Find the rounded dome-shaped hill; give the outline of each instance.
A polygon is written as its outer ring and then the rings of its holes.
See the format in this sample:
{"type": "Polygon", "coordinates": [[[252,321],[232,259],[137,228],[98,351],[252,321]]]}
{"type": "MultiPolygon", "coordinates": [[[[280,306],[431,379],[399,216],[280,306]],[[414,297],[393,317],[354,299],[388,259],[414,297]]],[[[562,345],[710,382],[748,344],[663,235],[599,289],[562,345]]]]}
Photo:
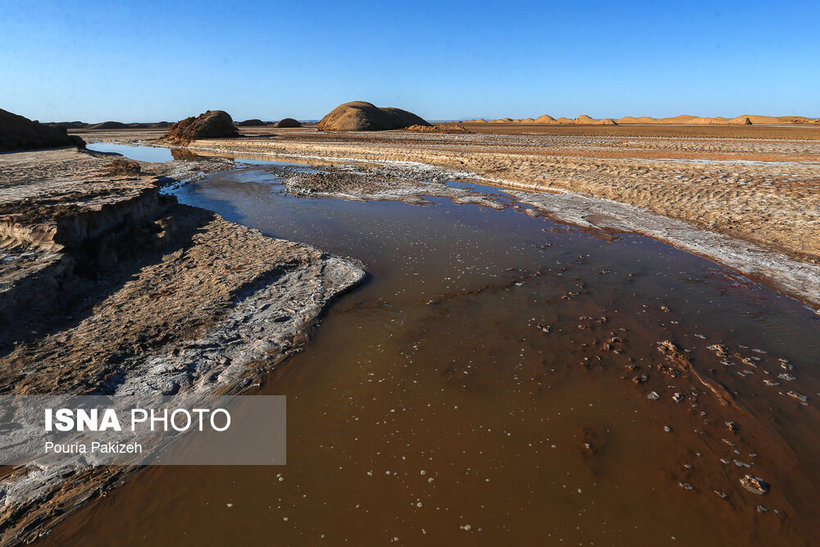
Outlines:
{"type": "Polygon", "coordinates": [[[122,122],[112,121],[107,121],[99,123],[90,126],[89,129],[104,129],[108,130],[117,129],[125,129],[129,127],[129,125],[122,122]]]}
{"type": "Polygon", "coordinates": [[[415,125],[429,126],[430,124],[420,117],[410,112],[401,109],[389,107],[380,108],[370,103],[362,101],[355,101],[340,105],[320,120],[316,128],[322,131],[370,131],[400,129],[415,125]]]}
{"type": "Polygon", "coordinates": [[[264,126],[265,122],[259,119],[250,119],[239,122],[237,122],[235,126],[241,127],[245,127],[264,126]]]}
{"type": "Polygon", "coordinates": [[[280,128],[295,128],[302,127],[302,123],[293,118],[283,118],[274,124],[275,127],[280,128]]]}

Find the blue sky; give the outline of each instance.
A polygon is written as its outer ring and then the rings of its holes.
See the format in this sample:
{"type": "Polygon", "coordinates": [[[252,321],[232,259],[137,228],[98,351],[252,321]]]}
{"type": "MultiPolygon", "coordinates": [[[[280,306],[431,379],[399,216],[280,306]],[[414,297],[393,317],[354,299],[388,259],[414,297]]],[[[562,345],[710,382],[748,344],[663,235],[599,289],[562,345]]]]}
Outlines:
{"type": "Polygon", "coordinates": [[[0,107],[39,120],[128,121],[174,120],[212,108],[226,109],[235,119],[292,117],[316,120],[343,101],[360,100],[409,109],[430,120],[481,117],[575,116],[678,115],[799,114],[820,117],[820,1],[670,2],[601,2],[431,1],[373,2],[355,1],[243,2],[72,2],[3,1],[0,5],[0,107]]]}

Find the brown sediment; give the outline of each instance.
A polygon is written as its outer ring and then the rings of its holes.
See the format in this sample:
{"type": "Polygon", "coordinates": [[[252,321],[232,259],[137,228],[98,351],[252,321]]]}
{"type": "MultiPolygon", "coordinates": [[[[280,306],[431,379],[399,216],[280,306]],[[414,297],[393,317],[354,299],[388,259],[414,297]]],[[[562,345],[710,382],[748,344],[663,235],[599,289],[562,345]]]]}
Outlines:
{"type": "MultiPolygon", "coordinates": [[[[693,339],[702,317],[677,314],[675,303],[659,302],[661,311],[640,316],[635,302],[622,298],[619,304],[602,303],[594,277],[583,274],[583,255],[547,275],[537,276],[538,269],[516,271],[500,281],[471,283],[457,291],[443,286],[425,298],[413,300],[416,305],[431,301],[431,315],[419,320],[415,327],[401,333],[406,347],[424,340],[421,352],[413,362],[430,364],[409,369],[419,375],[385,383],[398,389],[419,381],[423,386],[413,399],[400,390],[380,405],[368,400],[362,408],[354,407],[347,398],[352,386],[339,387],[341,414],[351,411],[373,423],[381,420],[398,401],[414,410],[404,431],[420,446],[440,446],[434,431],[448,421],[441,415],[453,411],[452,405],[443,406],[442,414],[431,415],[424,405],[432,395],[448,389],[447,403],[461,395],[495,394],[471,409],[472,425],[485,423],[488,401],[500,408],[516,409],[528,401],[515,398],[518,389],[525,390],[534,407],[528,416],[541,417],[550,397],[543,396],[562,383],[573,386],[566,394],[571,406],[583,394],[593,392],[613,408],[634,404],[647,428],[640,430],[644,437],[629,436],[629,420],[613,420],[600,411],[580,424],[572,424],[574,458],[580,451],[585,471],[596,481],[613,481],[611,454],[619,452],[624,457],[623,444],[634,444],[654,453],[657,459],[641,462],[647,467],[622,466],[615,469],[634,477],[636,490],[652,493],[652,511],[714,526],[709,532],[687,531],[691,538],[721,538],[725,541],[801,544],[815,531],[817,492],[811,486],[818,472],[810,466],[817,444],[817,412],[812,403],[805,404],[788,396],[786,391],[815,393],[818,381],[808,365],[811,355],[801,355],[802,374],[788,387],[769,386],[782,364],[776,354],[758,353],[734,340],[735,333],[706,331],[709,341],[697,342],[693,339]],[[532,310],[534,336],[506,325],[523,317],[517,300],[504,305],[478,306],[480,302],[532,287],[526,302],[536,302],[532,310]],[[763,499],[747,491],[739,481],[747,474],[761,477],[772,486],[763,499]],[[497,359],[513,359],[520,347],[535,355],[522,364],[523,370],[499,366],[497,359]],[[659,365],[657,348],[674,347],[671,360],[659,365]],[[723,356],[713,354],[706,345],[717,340],[729,347],[723,356]],[[615,385],[622,376],[626,381],[623,396],[615,385]],[[429,435],[426,445],[414,435],[429,435]],[[429,433],[412,429],[421,423],[429,433]],[[635,377],[646,378],[638,383],[629,382],[635,377]],[[504,387],[493,392],[493,385],[504,387]],[[616,426],[611,431],[604,424],[616,426]]],[[[423,166],[363,168],[360,163],[356,177],[349,168],[338,167],[328,170],[331,176],[298,178],[291,186],[297,192],[302,183],[314,196],[346,194],[364,199],[407,199],[396,191],[396,185],[409,178],[404,189],[420,195],[440,195],[456,202],[463,197],[441,184],[421,185],[419,181],[451,176],[453,172],[439,172],[423,166]],[[406,174],[418,168],[415,176],[406,174]]],[[[351,328],[326,344],[324,352],[311,357],[323,366],[342,361],[341,375],[357,369],[358,347],[340,346],[344,339],[357,340],[364,333],[351,328]]],[[[489,506],[494,519],[519,499],[496,500],[492,495],[472,495],[464,501],[464,486],[457,482],[435,490],[434,496],[445,491],[458,493],[460,513],[464,505],[476,513],[489,506]]],[[[325,471],[342,474],[353,468],[358,474],[352,476],[362,481],[360,464],[374,458],[371,444],[350,442],[341,452],[352,456],[325,471]]],[[[331,521],[340,537],[360,538],[371,519],[359,517],[343,506],[331,521]]],[[[145,483],[134,486],[119,498],[119,507],[140,498],[139,491],[150,499],[151,486],[181,479],[153,470],[143,475],[145,483]]],[[[327,487],[326,475],[309,466],[301,471],[294,465],[299,485],[316,485],[306,490],[314,499],[327,487]]],[[[317,364],[311,369],[310,357],[297,356],[293,368],[275,371],[269,385],[278,390],[303,367],[317,374],[317,364]]],[[[319,407],[336,392],[337,375],[330,386],[311,388],[313,382],[297,384],[300,399],[313,389],[318,397],[308,401],[319,407]]],[[[297,504],[297,490],[279,489],[274,494],[256,493],[248,505],[271,507],[278,496],[297,504]]],[[[485,452],[500,449],[498,441],[465,445],[459,437],[458,449],[471,449],[481,456],[473,463],[467,458],[467,471],[487,460],[485,452]]],[[[522,470],[534,470],[550,457],[544,451],[520,463],[521,475],[512,470],[513,482],[530,480],[522,470]]],[[[550,506],[556,495],[527,499],[540,509],[537,515],[548,515],[551,509],[563,520],[573,515],[550,506]]],[[[371,516],[386,505],[384,495],[370,498],[351,490],[350,497],[370,508],[371,516]]],[[[517,203],[537,202],[536,194],[510,191],[500,207],[509,209],[517,203]]],[[[600,224],[611,211],[589,210],[590,202],[578,203],[590,225],[600,224]]],[[[195,470],[186,475],[196,492],[210,492],[210,481],[195,470]]],[[[637,300],[642,285],[632,285],[632,275],[621,271],[622,282],[614,292],[615,296],[628,286],[637,300]]],[[[608,507],[620,507],[630,495],[622,490],[618,495],[599,494],[608,507]]],[[[391,445],[379,464],[395,470],[399,452],[391,445]]],[[[454,524],[443,518],[433,523],[438,538],[449,538],[448,526],[454,524]]],[[[387,445],[396,438],[392,428],[380,438],[381,429],[365,429],[387,445]]],[[[343,152],[377,161],[367,143],[357,155],[351,146],[343,152]]],[[[406,453],[416,466],[430,467],[425,454],[406,453]]],[[[392,381],[402,368],[390,365],[386,370],[375,369],[392,381]]],[[[204,538],[221,532],[208,526],[192,533],[204,538]]],[[[518,527],[519,539],[534,539],[535,530],[518,527]]],[[[113,518],[103,518],[107,530],[116,536],[117,525],[113,518]]],[[[287,538],[297,538],[300,530],[282,530],[269,526],[287,538]]],[[[715,276],[726,276],[726,283],[746,283],[721,270],[715,276]]],[[[97,504],[94,517],[117,514],[97,504]]],[[[355,323],[356,310],[351,308],[341,322],[355,323]]],[[[490,539],[497,541],[510,531],[497,529],[490,539]]],[[[436,475],[437,483],[446,481],[446,465],[436,475]]],[[[339,438],[327,429],[316,439],[339,438]]],[[[385,292],[382,297],[405,290],[404,284],[385,292]]],[[[493,422],[494,430],[510,423],[500,418],[493,422]]],[[[535,481],[530,487],[542,490],[549,482],[535,481]]],[[[70,525],[54,541],[70,537],[70,525]]],[[[384,340],[379,330],[371,335],[381,345],[384,340]]],[[[647,511],[646,498],[635,507],[639,511],[647,511]]],[[[293,459],[310,458],[310,452],[302,451],[293,459]]],[[[537,423],[529,433],[536,437],[541,430],[537,423]]],[[[328,161],[324,155],[310,151],[320,161],[328,161]]],[[[265,146],[248,147],[264,153],[265,146]]],[[[396,358],[411,350],[404,346],[396,358]]],[[[301,420],[298,425],[306,429],[310,424],[301,420]]],[[[366,329],[369,325],[365,320],[357,326],[366,329]]],[[[641,520],[642,529],[653,525],[641,520]]],[[[329,460],[332,452],[322,446],[329,460]]],[[[437,282],[428,276],[427,285],[437,282]]],[[[424,527],[425,520],[413,520],[424,527]]],[[[400,518],[414,519],[413,513],[400,518]]],[[[758,298],[758,289],[749,289],[758,298]]],[[[768,344],[778,342],[768,336],[768,344]]],[[[572,201],[562,202],[569,209],[572,201]]],[[[745,310],[757,311],[753,305],[745,310]]]]}
{"type": "MultiPolygon", "coordinates": [[[[275,536],[287,544],[323,534],[342,544],[397,538],[410,543],[463,541],[537,543],[545,537],[575,543],[625,543],[639,533],[649,543],[664,543],[673,535],[684,544],[808,544],[817,528],[817,469],[810,463],[818,445],[818,415],[811,396],[819,385],[812,365],[818,344],[807,338],[817,320],[808,310],[711,263],[628,233],[611,242],[529,215],[513,213],[516,201],[494,190],[503,211],[486,211],[441,200],[428,207],[324,199],[320,183],[308,199],[295,199],[270,184],[249,184],[251,173],[217,175],[189,192],[237,208],[248,222],[267,231],[326,241],[373,264],[374,280],[328,312],[316,341],[265,380],[260,392],[289,395],[289,466],[273,470],[151,469],[55,530],[54,543],[77,540],[89,526],[99,538],[140,538],[144,541],[224,541],[239,528],[250,539],[275,536]],[[763,496],[750,492],[739,482],[746,474],[764,479],[771,487],[763,496]],[[116,517],[129,508],[155,524],[149,531],[116,517]],[[794,363],[793,380],[779,380],[786,356],[794,363]],[[719,383],[735,399],[727,406],[711,389],[719,383]],[[657,351],[664,341],[674,345],[673,362],[657,351]],[[156,499],[157,488],[180,493],[173,500],[156,499]],[[789,390],[810,395],[807,405],[786,395],[789,390]],[[721,355],[709,348],[716,343],[726,348],[721,355]],[[656,263],[674,257],[664,270],[656,263]],[[629,254],[644,245],[648,252],[629,254]]],[[[363,188],[362,198],[395,192],[392,182],[404,171],[396,165],[368,168],[336,166],[326,188],[333,194],[363,188]]],[[[287,178],[286,168],[258,167],[260,180],[271,181],[268,170],[287,178]]],[[[434,183],[423,187],[435,194],[449,187],[434,183]]]]}
{"type": "Polygon", "coordinates": [[[722,405],[727,406],[735,405],[735,397],[723,384],[716,380],[707,379],[695,369],[689,359],[684,356],[676,345],[669,340],[665,340],[658,343],[658,349],[667,356],[668,359],[674,363],[681,372],[691,374],[697,381],[710,390],[715,397],[719,400],[722,405]]]}

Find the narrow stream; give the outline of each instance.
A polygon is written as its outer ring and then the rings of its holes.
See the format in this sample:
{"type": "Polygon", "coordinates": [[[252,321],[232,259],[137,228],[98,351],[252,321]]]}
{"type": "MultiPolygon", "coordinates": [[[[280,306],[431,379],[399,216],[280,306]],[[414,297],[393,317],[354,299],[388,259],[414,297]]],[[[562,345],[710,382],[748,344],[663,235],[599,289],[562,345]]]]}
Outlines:
{"type": "Polygon", "coordinates": [[[288,396],[288,465],[279,467],[146,468],[111,494],[86,506],[56,529],[48,542],[142,543],[267,544],[467,544],[665,544],[676,539],[684,544],[722,545],[748,541],[787,544],[816,526],[818,430],[816,365],[820,351],[820,318],[808,307],[709,261],[640,235],[592,233],[508,208],[499,211],[432,198],[427,205],[292,197],[263,165],[215,175],[176,191],[180,202],[205,208],[272,236],[307,242],[327,251],[361,259],[370,275],[367,284],[332,304],[305,350],[279,367],[258,391],[288,396]],[[672,340],[699,371],[735,392],[738,404],[722,407],[702,385],[691,384],[665,370],[658,342],[672,340]],[[738,481],[746,472],[766,478],[772,490],[763,497],[745,491],[738,481]],[[769,387],[788,361],[795,382],[769,387]],[[728,367],[708,348],[724,343],[732,356],[728,367]],[[787,395],[790,388],[808,396],[808,406],[787,395]],[[734,434],[723,424],[729,419],[741,425],[734,434]],[[678,391],[686,397],[680,404],[671,399],[678,391]]]}

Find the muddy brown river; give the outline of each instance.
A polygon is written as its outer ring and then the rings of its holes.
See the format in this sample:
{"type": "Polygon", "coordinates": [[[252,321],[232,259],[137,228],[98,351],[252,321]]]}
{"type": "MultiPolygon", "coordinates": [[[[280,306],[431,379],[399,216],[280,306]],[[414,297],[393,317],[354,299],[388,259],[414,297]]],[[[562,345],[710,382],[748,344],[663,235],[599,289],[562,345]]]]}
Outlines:
{"type": "MultiPolygon", "coordinates": [[[[426,205],[289,196],[264,165],[217,175],[176,191],[181,202],[206,208],[273,236],[308,242],[327,251],[360,259],[369,273],[367,283],[333,303],[303,351],[279,366],[256,392],[288,396],[288,464],[275,467],[146,467],[123,486],[83,507],[44,540],[51,544],[218,544],[299,545],[442,544],[517,545],[559,544],[808,545],[818,535],[820,418],[817,411],[820,316],[811,308],[709,261],[640,235],[591,233],[510,207],[498,210],[432,197],[426,205]],[[739,483],[746,474],[764,479],[769,490],[761,496],[739,483]]],[[[509,204],[501,190],[473,187],[509,204]]]]}

